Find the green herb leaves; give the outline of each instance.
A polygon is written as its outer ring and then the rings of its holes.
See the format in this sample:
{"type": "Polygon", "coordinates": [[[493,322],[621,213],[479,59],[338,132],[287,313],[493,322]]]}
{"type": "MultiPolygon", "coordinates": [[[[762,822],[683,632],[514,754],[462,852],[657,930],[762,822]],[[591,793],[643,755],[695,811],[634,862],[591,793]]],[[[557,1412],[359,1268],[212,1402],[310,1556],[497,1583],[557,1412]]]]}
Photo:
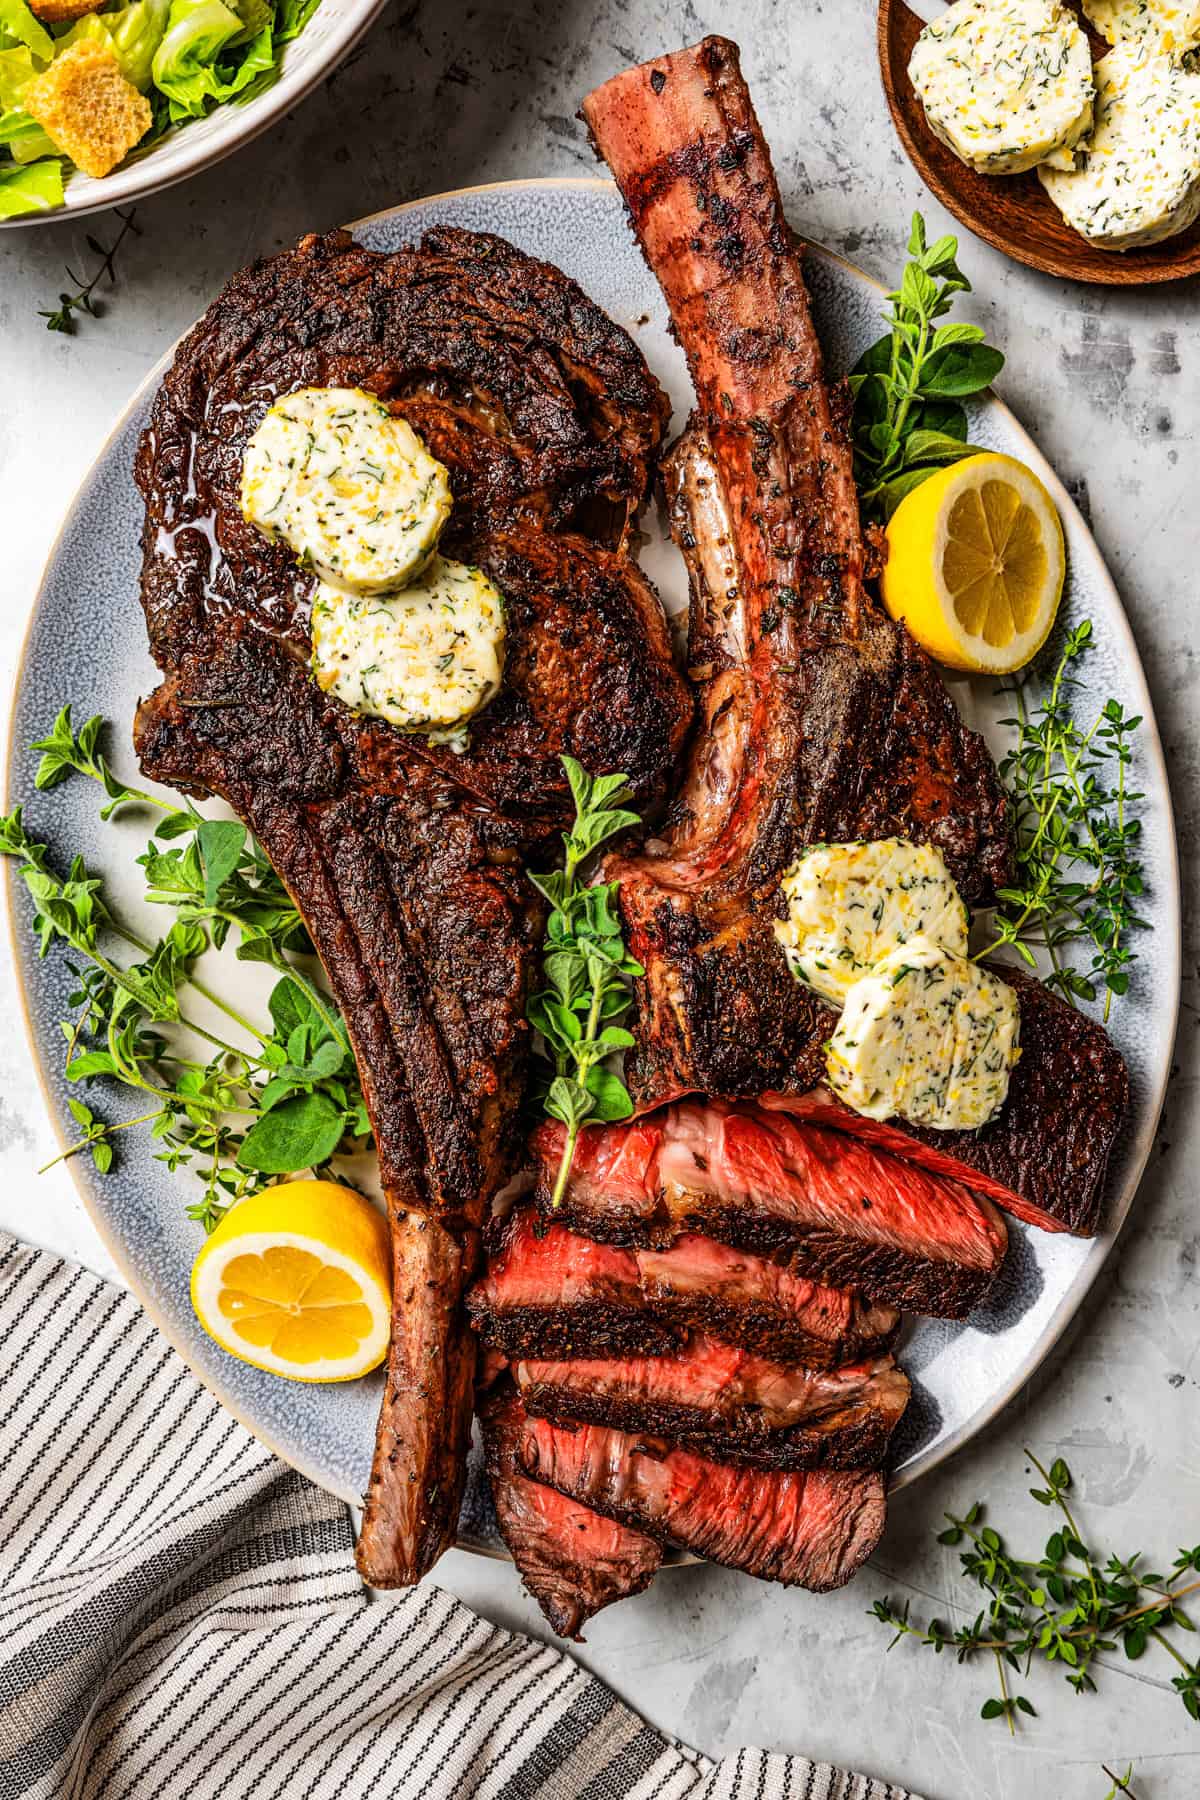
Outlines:
{"type": "Polygon", "coordinates": [[[237,820],[213,820],[121,783],[100,750],[104,721],[90,718],[76,733],[66,706],[48,736],[33,747],[42,754],[35,785],[50,790],[77,771],[105,789],[104,820],[123,807],[154,808],[161,816],[141,857],[148,903],[171,908],[176,918],[162,937],[149,942],[109,909],[101,881],[76,857],[64,879],[53,873],[46,844],[29,837],[19,808],[0,822],[0,854],[15,857],[36,909],[33,925],[43,955],[57,942],[67,946],[76,985],[64,1026],[66,1080],[86,1085],[105,1077],[143,1099],[134,1116],[108,1123],[79,1098],[68,1103],[81,1135],[66,1155],[87,1149],[101,1174],[112,1166],[117,1133],[147,1123],[169,1170],[191,1167],[204,1185],[189,1213],[211,1231],[229,1205],[281,1175],[324,1169],[332,1157],[365,1148],[370,1126],[345,1027],[330,999],[290,957],[312,949],[297,911],[259,846],[237,820]],[[196,967],[208,946],[224,944],[232,931],[239,935],[238,960],[267,964],[279,974],[269,1000],[270,1029],[263,1028],[202,981],[196,967]],[[189,1009],[198,997],[233,1023],[240,1041],[232,1043],[189,1009]],[[121,943],[137,954],[134,961],[117,961],[121,943]]]}
{"type": "Polygon", "coordinates": [[[1135,909],[1145,886],[1139,851],[1141,824],[1131,810],[1143,796],[1129,787],[1127,777],[1140,716],[1127,716],[1118,701],[1109,698],[1089,728],[1080,728],[1071,714],[1072,667],[1092,642],[1092,625],[1086,620],[1069,634],[1045,700],[1030,711],[1022,685],[1014,688],[1019,716],[1003,722],[1017,730],[1018,744],[1000,762],[1000,772],[1013,802],[1018,881],[998,894],[994,939],[984,954],[1008,944],[1032,967],[1036,949],[1045,949],[1053,966],[1045,982],[1071,999],[1093,999],[1103,990],[1107,1020],[1113,996],[1127,992],[1133,952],[1128,943],[1129,932],[1146,924],[1135,909]],[[1090,963],[1082,971],[1064,961],[1064,951],[1077,942],[1091,949],[1090,963]]]}
{"type": "Polygon", "coordinates": [[[980,1713],[984,1719],[1004,1718],[1013,1731],[1018,1714],[1034,1714],[1026,1696],[1010,1694],[1007,1671],[1028,1672],[1035,1658],[1061,1665],[1068,1684],[1078,1693],[1095,1691],[1092,1669],[1096,1655],[1122,1650],[1129,1660],[1139,1660],[1152,1642],[1168,1654],[1181,1671],[1171,1681],[1189,1716],[1200,1723],[1200,1661],[1189,1663],[1168,1634],[1174,1630],[1190,1632],[1195,1629],[1181,1603],[1200,1589],[1200,1545],[1179,1552],[1167,1573],[1142,1568],[1142,1556],[1099,1558],[1083,1540],[1067,1497],[1073,1482],[1065,1461],[1056,1460],[1048,1470],[1026,1451],[1046,1485],[1029,1491],[1038,1504],[1058,1510],[1063,1524],[1049,1535],[1042,1556],[1026,1560],[1010,1553],[1001,1535],[983,1522],[983,1506],[977,1502],[961,1517],[951,1514],[937,1541],[946,1546],[965,1546],[959,1559],[965,1576],[988,1595],[988,1603],[969,1625],[953,1628],[934,1618],[925,1628],[911,1622],[908,1603],[898,1607],[885,1597],[872,1608],[872,1615],[895,1630],[892,1645],[906,1637],[934,1651],[953,1650],[960,1665],[981,1653],[995,1658],[1001,1693],[985,1701],[980,1713]]]}
{"type": "Polygon", "coordinates": [[[544,987],[532,996],[526,1014],[540,1037],[542,1050],[554,1070],[543,1095],[544,1112],[567,1126],[567,1139],[553,1195],[553,1205],[560,1204],[574,1158],[579,1131],[584,1122],[622,1120],[632,1113],[632,1104],[622,1081],[607,1062],[634,1044],[633,1036],[620,1024],[631,1003],[629,981],[645,972],[626,952],[615,908],[617,884],[580,885],[579,867],[615,834],[639,822],[638,814],[623,807],[629,789],[625,775],[589,776],[574,758],[562,757],[576,809],[574,825],[564,837],[565,857],[563,869],[529,877],[551,906],[543,949],[544,987]]]}
{"type": "Polygon", "coordinates": [[[902,499],[942,466],[977,452],[967,440],[967,416],[961,401],[986,389],[1004,365],[1004,355],[985,344],[982,329],[969,323],[935,324],[950,310],[955,294],[971,290],[956,263],[957,240],[947,235],[928,246],[922,216],[917,212],[913,217],[907,264],[899,288],[888,295],[890,332],[863,355],[849,379],[854,402],[851,428],[855,476],[864,513],[870,519],[885,523],[902,499]]]}
{"type": "MultiPolygon", "coordinates": [[[[99,260],[99,267],[86,283],[68,267],[66,273],[77,289],[72,293],[60,292],[58,309],[40,311],[38,316],[46,319],[48,331],[72,335],[76,328],[75,315],[81,313],[93,318],[101,317],[103,308],[94,297],[98,286],[105,281],[110,289],[116,286],[116,258],[127,234],[139,235],[134,208],[124,212],[115,208],[115,215],[121,222],[121,229],[110,246],[104,246],[92,234],[86,237],[87,246],[99,260]]],[[[57,204],[61,204],[61,178],[60,174],[57,204]]],[[[53,48],[46,54],[53,54],[53,48]]],[[[39,210],[31,206],[29,210],[39,210]]]]}

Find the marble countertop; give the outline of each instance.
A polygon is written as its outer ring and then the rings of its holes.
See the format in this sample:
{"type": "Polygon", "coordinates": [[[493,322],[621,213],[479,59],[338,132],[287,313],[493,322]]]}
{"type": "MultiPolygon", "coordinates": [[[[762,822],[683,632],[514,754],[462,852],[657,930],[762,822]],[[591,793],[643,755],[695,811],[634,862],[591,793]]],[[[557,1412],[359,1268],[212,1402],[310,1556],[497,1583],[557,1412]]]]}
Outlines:
{"type": "MultiPolygon", "coordinates": [[[[1061,1347],[986,1437],[897,1499],[882,1549],[849,1591],[826,1598],[783,1592],[709,1567],[677,1571],[592,1625],[579,1656],[662,1729],[713,1754],[747,1741],[806,1753],[879,1774],[935,1800],[1103,1799],[1102,1763],[1134,1766],[1139,1800],[1193,1800],[1200,1791],[1200,1735],[1171,1691],[1166,1657],[1104,1667],[1098,1695],[1076,1699],[1059,1677],[1037,1670],[1022,1685],[1039,1711],[1014,1737],[978,1715],[993,1678],[888,1642],[866,1608],[883,1593],[910,1596],[918,1614],[964,1604],[954,1553],[933,1542],[943,1512],[985,1494],[1016,1535],[1040,1543],[1047,1515],[1030,1501],[1024,1447],[1071,1462],[1083,1527],[1097,1544],[1164,1557],[1200,1537],[1200,1212],[1190,1147],[1200,1126],[1196,1069],[1197,949],[1190,910],[1197,874],[1198,681],[1194,591],[1200,551],[1195,472],[1200,413],[1195,284],[1138,291],[1088,289],[1042,278],[968,238],[963,256],[976,290],[964,307],[1009,354],[1001,389],[1088,514],[1132,618],[1168,751],[1183,854],[1186,944],[1182,1023],[1166,1116],[1134,1214],[1108,1268],[1061,1347]]],[[[111,239],[112,217],[0,235],[0,507],[6,556],[0,647],[9,684],[42,564],[74,489],[134,387],[236,267],[299,236],[425,193],[515,176],[590,173],[595,166],[574,112],[585,90],[623,65],[719,29],[738,39],[795,225],[884,278],[899,268],[912,207],[923,207],[934,230],[953,228],[910,169],[894,136],[878,82],[870,0],[726,0],[722,7],[629,0],[395,0],[346,68],[268,136],[212,172],[142,205],[104,316],[69,337],[48,335],[38,315],[89,259],[84,232],[111,239]]],[[[106,1257],[63,1168],[34,1177],[55,1146],[4,965],[0,1046],[0,1225],[106,1271],[106,1257]]],[[[541,1634],[541,1621],[507,1566],[454,1552],[437,1577],[493,1620],[541,1634]]]]}

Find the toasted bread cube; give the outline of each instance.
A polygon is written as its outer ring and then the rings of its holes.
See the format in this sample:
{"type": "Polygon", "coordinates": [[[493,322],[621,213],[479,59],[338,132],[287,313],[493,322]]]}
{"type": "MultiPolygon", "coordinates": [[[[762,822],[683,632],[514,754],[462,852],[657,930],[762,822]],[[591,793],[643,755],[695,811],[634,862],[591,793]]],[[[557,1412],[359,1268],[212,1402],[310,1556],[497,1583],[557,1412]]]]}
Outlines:
{"type": "Polygon", "coordinates": [[[125,79],[115,55],[107,46],[84,39],[68,47],[45,72],[26,85],[21,96],[22,107],[45,130],[57,147],[88,175],[105,177],[150,128],[153,113],[147,100],[125,79]]]}
{"type": "Polygon", "coordinates": [[[57,23],[73,21],[99,9],[106,0],[29,0],[30,9],[38,19],[46,23],[57,23]]]}

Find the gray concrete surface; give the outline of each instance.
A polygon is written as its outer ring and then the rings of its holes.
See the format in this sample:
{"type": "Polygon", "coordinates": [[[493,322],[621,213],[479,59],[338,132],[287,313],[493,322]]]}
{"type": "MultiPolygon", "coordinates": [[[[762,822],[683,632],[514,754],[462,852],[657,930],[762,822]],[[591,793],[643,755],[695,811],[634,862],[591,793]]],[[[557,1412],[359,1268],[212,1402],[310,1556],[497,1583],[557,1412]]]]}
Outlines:
{"type": "MultiPolygon", "coordinates": [[[[1183,1023],[1165,1124],[1133,1218],[1106,1275],[1050,1364],[986,1437],[896,1503],[890,1532],[872,1565],[847,1593],[824,1599],[773,1590],[713,1569],[679,1571],[591,1626],[581,1657],[660,1727],[712,1753],[749,1741],[819,1755],[902,1782],[933,1800],[1101,1800],[1109,1787],[1100,1766],[1133,1763],[1139,1800],[1193,1800],[1200,1792],[1200,1735],[1168,1687],[1173,1667],[1162,1654],[1104,1669],[1099,1695],[1076,1699],[1058,1676],[1038,1670],[1022,1685],[1039,1711],[1015,1736],[978,1718],[993,1676],[887,1643],[866,1607],[886,1591],[945,1614],[964,1601],[953,1554],[932,1542],[943,1509],[986,1495],[1015,1534],[1040,1542],[1047,1518],[1028,1498],[1023,1446],[1068,1458],[1077,1475],[1080,1514],[1097,1543],[1161,1557],[1200,1537],[1200,1213],[1197,1208],[1196,939],[1192,924],[1197,872],[1196,584],[1200,555],[1195,443],[1200,422],[1195,286],[1106,293],[1041,278],[968,240],[973,313],[1010,355],[1001,390],[1086,508],[1133,620],[1168,748],[1184,858],[1187,944],[1183,1023]]],[[[9,680],[41,565],[72,492],[129,393],[234,268],[300,234],[428,192],[519,175],[590,172],[594,165],[574,113],[586,88],[626,63],[718,29],[739,38],[795,224],[883,277],[898,269],[912,206],[946,224],[898,149],[879,87],[869,0],[725,0],[723,6],[480,0],[395,0],[348,66],[273,133],[209,174],[143,205],[103,322],[84,321],[75,339],[47,335],[37,310],[55,305],[64,263],[85,262],[84,230],[110,237],[110,218],[0,236],[0,503],[4,564],[0,646],[9,680]]],[[[54,1144],[4,968],[0,1044],[0,1223],[102,1269],[106,1260],[64,1170],[32,1175],[54,1144]]],[[[538,1632],[541,1623],[508,1568],[455,1553],[437,1577],[493,1619],[538,1632]]]]}

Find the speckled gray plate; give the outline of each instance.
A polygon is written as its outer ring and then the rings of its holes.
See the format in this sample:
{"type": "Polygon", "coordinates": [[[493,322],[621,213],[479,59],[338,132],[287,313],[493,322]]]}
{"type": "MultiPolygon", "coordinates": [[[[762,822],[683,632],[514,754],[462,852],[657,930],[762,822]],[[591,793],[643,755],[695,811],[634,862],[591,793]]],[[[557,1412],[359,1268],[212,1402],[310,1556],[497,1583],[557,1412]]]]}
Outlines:
{"type": "MultiPolygon", "coordinates": [[[[1167,780],[1140,661],[1116,592],[1078,511],[1021,427],[998,401],[988,401],[971,421],[974,441],[1015,453],[1038,470],[1061,508],[1071,572],[1063,616],[1095,621],[1096,647],[1083,666],[1085,707],[1113,694],[1144,718],[1133,775],[1140,790],[1153,953],[1141,956],[1131,994],[1115,1008],[1111,1029],[1133,1075],[1134,1109],[1110,1174],[1105,1235],[1088,1243],[1011,1226],[1012,1252],[990,1301],[966,1324],[918,1320],[909,1326],[903,1359],[914,1379],[914,1399],[897,1444],[896,1482],[906,1484],[947,1457],[989,1422],[1052,1347],[1096,1277],[1134,1198],[1160,1110],[1173,1042],[1179,985],[1178,871],[1167,780]]],[[[72,700],[78,721],[97,711],[113,720],[117,766],[134,774],[127,732],[136,700],[155,684],[137,601],[141,507],[131,477],[131,458],[162,370],[156,370],[132,402],[81,489],[52,554],[33,618],[15,698],[8,803],[24,802],[30,827],[48,836],[60,859],[77,849],[110,879],[123,905],[141,906],[132,860],[146,833],[137,823],[101,828],[91,784],[76,779],[50,795],[35,794],[28,743],[46,731],[63,700],[72,700]]],[[[275,1379],[228,1358],[199,1330],[188,1303],[188,1275],[199,1237],[184,1215],[189,1177],[167,1175],[144,1135],[130,1134],[114,1172],[100,1180],[81,1158],[71,1164],[84,1201],[120,1268],[172,1342],[212,1389],[259,1437],[322,1485],[352,1501],[363,1491],[370,1460],[380,1381],[323,1389],[275,1379]]],[[[372,247],[395,249],[437,222],[488,229],[561,266],[638,339],[683,416],[690,392],[682,357],[669,336],[663,302],[631,239],[615,189],[603,181],[518,182],[435,197],[362,221],[355,230],[372,247]]],[[[881,289],[852,267],[818,250],[809,261],[817,311],[830,368],[844,370],[880,331],[881,289]]],[[[13,893],[16,957],[24,978],[33,1048],[56,1122],[66,1118],[59,1028],[70,980],[58,955],[40,962],[32,952],[24,890],[13,893]]],[[[673,611],[686,598],[682,566],[654,519],[644,560],[673,611]]],[[[1005,710],[984,684],[961,681],[955,696],[1000,749],[1006,734],[994,722],[1005,710]]],[[[490,1547],[486,1514],[474,1482],[463,1527],[481,1547],[490,1547]]],[[[258,970],[228,961],[219,978],[253,999],[258,970]]],[[[116,1112],[121,1097],[104,1095],[101,1105],[116,1112]]]]}

